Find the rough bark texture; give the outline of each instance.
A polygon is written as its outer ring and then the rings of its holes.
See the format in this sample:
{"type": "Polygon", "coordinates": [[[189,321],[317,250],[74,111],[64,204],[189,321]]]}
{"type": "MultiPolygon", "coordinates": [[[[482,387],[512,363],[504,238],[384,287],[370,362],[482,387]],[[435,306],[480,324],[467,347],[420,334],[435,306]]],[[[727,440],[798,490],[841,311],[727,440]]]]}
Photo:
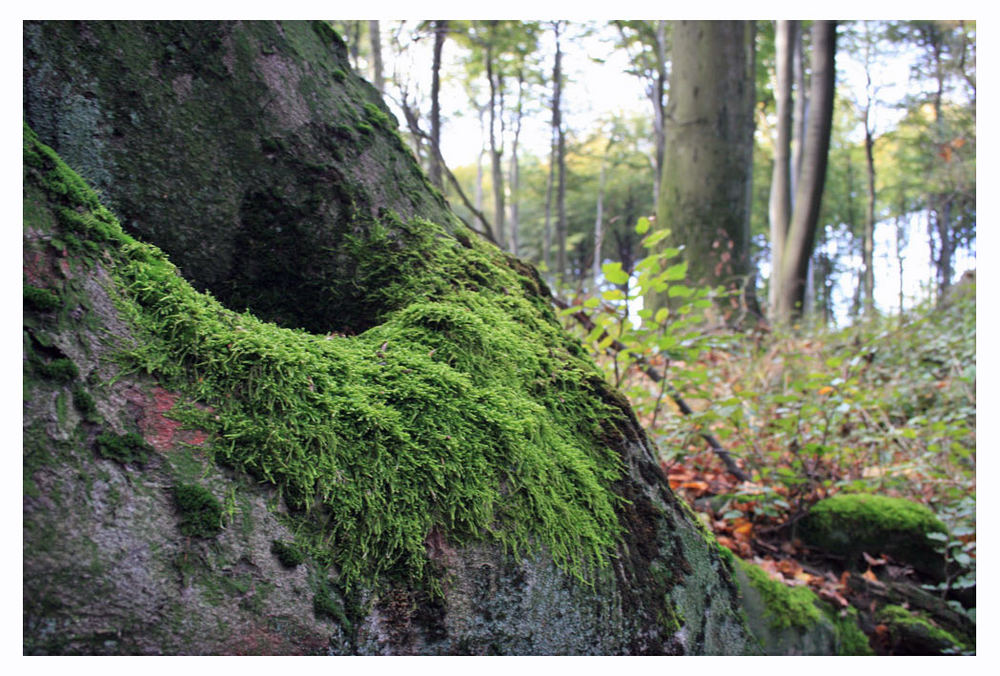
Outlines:
{"type": "Polygon", "coordinates": [[[752,21],[679,21],[674,24],[670,98],[666,117],[667,143],[657,215],[657,227],[671,229],[670,246],[683,246],[689,279],[696,284],[720,284],[742,290],[753,272],[749,254],[749,188],[752,177],[753,119],[754,95],[752,21]]]}
{"type": "Polygon", "coordinates": [[[559,327],[536,271],[469,236],[416,166],[373,90],[350,72],[343,42],[322,23],[25,23],[24,107],[26,127],[24,183],[24,651],[33,654],[744,654],[757,650],[743,622],[731,573],[713,540],[670,491],[627,404],[559,327]],[[96,195],[41,142],[51,146],[98,191],[96,195]],[[499,352],[517,353],[511,364],[495,358],[499,352]]]}

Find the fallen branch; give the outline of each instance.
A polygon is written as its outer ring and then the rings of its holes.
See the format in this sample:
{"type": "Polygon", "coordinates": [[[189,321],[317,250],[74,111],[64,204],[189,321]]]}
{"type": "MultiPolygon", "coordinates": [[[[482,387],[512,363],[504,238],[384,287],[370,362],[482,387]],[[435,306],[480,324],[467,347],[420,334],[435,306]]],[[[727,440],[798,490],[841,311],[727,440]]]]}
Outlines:
{"type": "MultiPolygon", "coordinates": [[[[690,415],[694,412],[674,387],[655,367],[647,362],[642,355],[633,355],[636,362],[644,373],[655,383],[666,382],[669,395],[684,416],[690,415]]],[[[724,464],[728,472],[739,480],[747,482],[753,480],[736,463],[729,452],[725,450],[714,436],[705,432],[698,433],[704,439],[713,452],[724,464]]],[[[597,328],[595,323],[582,309],[578,309],[571,316],[587,330],[592,331],[597,328]]],[[[625,350],[626,346],[616,339],[612,339],[608,349],[613,349],[616,353],[625,350]]],[[[553,297],[554,304],[561,309],[566,310],[572,307],[560,299],[553,297]]],[[[604,340],[608,337],[606,332],[602,332],[600,339],[604,340]]]]}

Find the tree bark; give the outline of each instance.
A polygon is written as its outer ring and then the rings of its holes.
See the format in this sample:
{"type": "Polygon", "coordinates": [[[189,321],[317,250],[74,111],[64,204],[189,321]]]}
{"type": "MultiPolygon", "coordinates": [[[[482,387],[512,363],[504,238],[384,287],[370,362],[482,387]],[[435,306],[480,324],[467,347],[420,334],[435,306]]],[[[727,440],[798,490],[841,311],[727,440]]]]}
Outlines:
{"type": "Polygon", "coordinates": [[[448,20],[434,21],[434,39],[432,69],[430,128],[430,140],[433,150],[430,157],[428,176],[432,184],[440,190],[443,189],[440,148],[441,121],[440,110],[440,73],[443,45],[447,34],[448,26],[448,20]]]}
{"type": "Polygon", "coordinates": [[[378,20],[369,20],[368,23],[370,46],[372,55],[372,68],[375,87],[381,97],[385,95],[385,87],[382,58],[380,29],[378,20]]]}
{"type": "MultiPolygon", "coordinates": [[[[598,289],[598,283],[601,276],[602,251],[604,234],[603,227],[604,196],[606,173],[606,156],[608,148],[606,148],[605,155],[601,160],[597,198],[594,233],[594,249],[592,265],[592,293],[596,294],[598,289]]],[[[610,141],[608,146],[610,149],[610,141]]]]}
{"type": "MultiPolygon", "coordinates": [[[[754,296],[752,264],[750,258],[750,192],[754,122],[753,23],[744,21],[679,21],[674,23],[670,98],[666,118],[667,139],[656,227],[670,229],[669,245],[684,248],[683,259],[688,263],[688,280],[695,285],[722,285],[733,292],[734,312],[757,305],[755,301],[742,304],[754,296]]],[[[652,307],[664,307],[669,300],[661,295],[653,298],[652,307]]]]}
{"type": "Polygon", "coordinates": [[[511,145],[511,155],[509,164],[510,214],[509,230],[510,234],[510,250],[517,257],[519,250],[519,191],[520,179],[518,149],[522,125],[523,102],[525,81],[523,69],[518,71],[517,81],[518,95],[514,111],[514,130],[511,145]]]}
{"type": "Polygon", "coordinates": [[[552,125],[555,136],[556,148],[555,156],[557,177],[556,190],[556,233],[557,247],[555,276],[559,284],[564,284],[567,268],[567,221],[565,205],[566,188],[565,137],[562,121],[561,101],[562,87],[562,52],[560,42],[560,22],[555,22],[553,26],[555,34],[555,43],[556,47],[553,74],[553,96],[552,125]]]}
{"type": "Polygon", "coordinates": [[[783,258],[777,269],[779,286],[775,315],[780,324],[790,321],[802,315],[807,272],[815,238],[827,166],[832,120],[835,78],[835,56],[836,24],[830,21],[816,21],[812,28],[813,48],[810,105],[804,141],[804,150],[799,182],[795,193],[793,214],[785,244],[783,258]]]}
{"type": "Polygon", "coordinates": [[[503,249],[507,249],[507,241],[505,221],[504,182],[502,166],[502,108],[498,111],[501,105],[498,101],[501,95],[502,83],[501,77],[496,71],[493,53],[492,30],[485,49],[484,63],[490,90],[489,107],[489,136],[492,178],[492,184],[494,215],[494,226],[499,246],[503,249]],[[497,126],[501,127],[500,138],[498,141],[497,126]]]}
{"type": "Polygon", "coordinates": [[[795,196],[802,164],[804,144],[806,113],[808,101],[808,93],[803,50],[803,33],[801,21],[791,21],[793,33],[791,39],[793,54],[794,101],[792,129],[791,154],[791,193],[793,201],[795,196]]]}
{"type": "Polygon", "coordinates": [[[776,44],[776,81],[774,93],[776,104],[776,131],[772,177],[769,205],[770,235],[772,269],[769,290],[769,308],[775,308],[778,288],[775,270],[783,257],[783,249],[791,214],[793,101],[792,89],[793,84],[794,46],[797,32],[794,21],[777,21],[775,30],[776,44]]]}

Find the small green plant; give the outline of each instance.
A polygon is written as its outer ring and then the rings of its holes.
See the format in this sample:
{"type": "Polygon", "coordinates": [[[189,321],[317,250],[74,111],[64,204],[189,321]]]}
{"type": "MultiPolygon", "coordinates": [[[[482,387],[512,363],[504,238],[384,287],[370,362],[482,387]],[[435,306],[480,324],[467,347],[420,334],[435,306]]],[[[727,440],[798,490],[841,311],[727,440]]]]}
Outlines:
{"type": "Polygon", "coordinates": [[[185,536],[206,538],[215,536],[221,529],[222,507],[217,499],[205,488],[195,484],[182,484],[175,486],[174,493],[175,501],[181,517],[179,528],[185,536]]]}
{"type": "Polygon", "coordinates": [[[142,437],[135,433],[127,433],[123,435],[118,435],[111,432],[102,432],[96,438],[96,448],[99,455],[104,458],[118,462],[124,465],[130,464],[143,465],[147,463],[152,450],[142,437]]]}
{"type": "Polygon", "coordinates": [[[278,559],[283,566],[287,568],[294,568],[303,563],[305,559],[303,552],[293,543],[274,540],[272,542],[271,551],[278,559]]]}

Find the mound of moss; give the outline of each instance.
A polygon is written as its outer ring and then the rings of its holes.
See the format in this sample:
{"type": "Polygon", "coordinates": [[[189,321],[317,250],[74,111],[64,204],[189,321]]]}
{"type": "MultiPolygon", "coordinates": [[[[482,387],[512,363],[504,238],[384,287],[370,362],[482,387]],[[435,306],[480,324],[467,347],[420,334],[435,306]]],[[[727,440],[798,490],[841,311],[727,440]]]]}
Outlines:
{"type": "Polygon", "coordinates": [[[391,212],[366,222],[349,246],[357,263],[356,280],[373,305],[388,309],[378,324],[358,336],[320,335],[280,327],[225,308],[210,295],[193,290],[160,250],[130,238],[84,184],[26,127],[25,160],[51,198],[60,201],[59,220],[81,242],[99,242],[121,294],[118,307],[137,337],[136,345],[120,354],[127,367],[154,375],[165,385],[204,405],[174,412],[178,419],[214,435],[215,459],[278,486],[292,510],[297,532],[313,556],[337,567],[345,583],[375,583],[382,577],[427,581],[425,541],[434,528],[446,533],[451,541],[488,540],[520,556],[544,547],[560,565],[582,577],[611,558],[620,533],[612,484],[622,476],[621,459],[604,443],[623,411],[604,398],[602,377],[560,329],[537,292],[537,282],[506,263],[500,253],[474,241],[445,237],[440,227],[418,218],[405,223],[391,212]]]}
{"type": "Polygon", "coordinates": [[[887,605],[878,611],[874,620],[886,627],[887,651],[894,655],[927,655],[960,654],[967,648],[949,632],[933,624],[921,614],[896,605],[887,605]]]}
{"type": "Polygon", "coordinates": [[[843,617],[805,586],[790,587],[770,577],[762,568],[734,556],[729,559],[733,564],[743,597],[743,607],[751,630],[769,655],[873,655],[868,639],[858,626],[857,612],[852,609],[843,617]]]}
{"type": "Polygon", "coordinates": [[[942,555],[935,549],[933,541],[927,537],[929,533],[946,533],[946,527],[926,506],[903,499],[869,494],[841,494],[820,501],[813,505],[801,523],[800,534],[807,543],[829,552],[844,556],[850,564],[856,563],[863,551],[870,554],[885,553],[923,573],[938,576],[943,573],[944,563],[942,555]]]}

